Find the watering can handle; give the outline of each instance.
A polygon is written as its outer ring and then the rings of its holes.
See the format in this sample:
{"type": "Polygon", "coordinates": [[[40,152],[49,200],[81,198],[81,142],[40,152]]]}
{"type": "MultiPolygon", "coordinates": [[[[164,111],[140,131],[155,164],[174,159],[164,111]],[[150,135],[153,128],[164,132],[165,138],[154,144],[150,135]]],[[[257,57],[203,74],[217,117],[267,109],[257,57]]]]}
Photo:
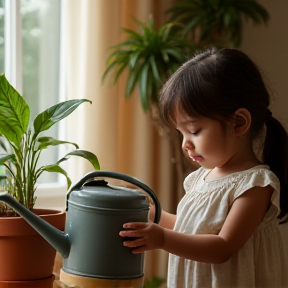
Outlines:
{"type": "MultiPolygon", "coordinates": [[[[152,199],[155,205],[155,212],[154,223],[159,223],[161,216],[161,206],[159,201],[155,193],[146,185],[136,178],[128,175],[116,172],[109,171],[105,171],[101,170],[101,171],[96,170],[87,174],[82,178],[74,185],[71,187],[68,193],[67,198],[67,202],[68,200],[69,194],[74,190],[79,189],[89,180],[98,177],[106,177],[125,181],[126,182],[133,184],[147,192],[152,199]]],[[[69,207],[67,206],[66,210],[69,207]]]]}

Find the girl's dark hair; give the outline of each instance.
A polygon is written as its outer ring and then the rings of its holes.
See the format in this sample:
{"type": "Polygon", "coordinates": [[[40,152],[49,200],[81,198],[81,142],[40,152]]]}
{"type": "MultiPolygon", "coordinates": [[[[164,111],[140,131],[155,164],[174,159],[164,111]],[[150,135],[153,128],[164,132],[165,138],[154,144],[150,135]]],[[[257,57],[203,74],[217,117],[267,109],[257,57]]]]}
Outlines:
{"type": "Polygon", "coordinates": [[[273,117],[269,109],[270,101],[270,96],[266,87],[259,69],[253,61],[244,53],[237,49],[219,48],[211,48],[196,55],[185,63],[170,77],[161,90],[159,103],[160,115],[165,124],[175,128],[176,123],[175,118],[175,109],[178,105],[183,111],[189,115],[200,115],[222,121],[231,118],[236,110],[240,108],[245,108],[252,114],[251,131],[253,138],[260,134],[266,126],[266,134],[263,149],[262,162],[269,165],[280,181],[281,189],[280,196],[281,218],[288,213],[288,136],[286,130],[278,120],[273,117]]]}

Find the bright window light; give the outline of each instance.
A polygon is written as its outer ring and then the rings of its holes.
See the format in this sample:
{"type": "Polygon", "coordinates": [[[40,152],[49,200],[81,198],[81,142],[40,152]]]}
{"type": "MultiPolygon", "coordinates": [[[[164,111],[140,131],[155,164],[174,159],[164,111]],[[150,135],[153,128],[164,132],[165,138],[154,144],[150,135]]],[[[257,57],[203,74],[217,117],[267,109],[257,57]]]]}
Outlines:
{"type": "MultiPolygon", "coordinates": [[[[0,0],[0,74],[4,73],[9,81],[22,96],[31,108],[31,121],[41,112],[64,99],[63,92],[63,85],[59,79],[64,79],[61,74],[61,63],[60,59],[61,47],[60,43],[61,35],[61,0],[0,0]]],[[[54,208],[63,206],[63,195],[66,194],[66,181],[59,176],[58,173],[47,173],[42,174],[39,180],[39,184],[36,195],[39,199],[35,206],[54,208]],[[57,198],[58,203],[50,204],[57,198]],[[59,196],[62,199],[60,204],[59,196]]],[[[54,164],[59,158],[59,147],[51,147],[42,153],[39,165],[54,164]]],[[[59,137],[61,126],[57,124],[49,130],[49,136],[59,139],[63,139],[63,125],[61,137],[59,137]]]]}

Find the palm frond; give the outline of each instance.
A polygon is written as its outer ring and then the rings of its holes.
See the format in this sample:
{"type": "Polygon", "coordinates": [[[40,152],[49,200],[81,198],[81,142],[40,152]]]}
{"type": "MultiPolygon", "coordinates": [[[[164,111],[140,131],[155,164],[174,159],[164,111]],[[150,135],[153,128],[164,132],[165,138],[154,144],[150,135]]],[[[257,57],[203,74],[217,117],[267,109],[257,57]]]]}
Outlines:
{"type": "Polygon", "coordinates": [[[198,29],[200,32],[200,36],[198,40],[200,45],[208,44],[212,45],[220,41],[227,40],[225,41],[232,44],[236,47],[240,45],[242,38],[242,29],[244,21],[248,21],[250,20],[255,24],[267,24],[269,18],[269,14],[265,8],[261,4],[254,0],[202,0],[184,0],[180,1],[177,1],[171,8],[166,11],[170,16],[170,21],[175,21],[179,22],[184,26],[183,33],[186,37],[197,34],[198,29]]]}
{"type": "Polygon", "coordinates": [[[186,55],[191,54],[196,50],[194,45],[184,39],[180,32],[176,31],[175,27],[180,25],[177,23],[166,23],[157,30],[154,25],[152,16],[147,22],[142,22],[135,20],[138,27],[138,31],[133,31],[129,29],[121,29],[127,38],[120,43],[111,47],[111,52],[106,61],[106,68],[102,77],[103,82],[107,75],[113,72],[113,79],[112,84],[116,83],[125,70],[128,70],[127,82],[125,89],[125,97],[128,99],[138,84],[141,103],[145,111],[150,108],[150,103],[158,99],[158,92],[167,74],[171,72],[171,67],[175,67],[180,65],[187,59],[186,55]]]}

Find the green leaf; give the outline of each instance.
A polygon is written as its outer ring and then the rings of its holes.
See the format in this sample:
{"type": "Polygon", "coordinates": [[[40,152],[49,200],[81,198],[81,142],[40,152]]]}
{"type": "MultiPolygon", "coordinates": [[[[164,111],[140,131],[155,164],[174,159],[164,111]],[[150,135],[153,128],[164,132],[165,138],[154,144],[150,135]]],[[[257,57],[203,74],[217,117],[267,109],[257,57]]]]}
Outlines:
{"type": "Polygon", "coordinates": [[[131,69],[129,69],[128,75],[128,79],[126,84],[125,93],[125,97],[128,98],[129,98],[132,93],[139,78],[140,69],[135,71],[131,69]]]}
{"type": "Polygon", "coordinates": [[[249,0],[251,1],[236,1],[235,5],[235,9],[238,10],[248,18],[250,17],[256,24],[258,24],[262,23],[267,24],[268,20],[269,20],[270,16],[267,10],[259,3],[255,1],[249,0]]]}
{"type": "Polygon", "coordinates": [[[142,69],[140,79],[139,87],[141,100],[142,106],[145,112],[148,108],[149,104],[148,98],[149,96],[147,92],[147,82],[149,66],[149,63],[145,63],[142,69]]]}
{"type": "Polygon", "coordinates": [[[183,34],[186,35],[189,31],[193,29],[199,25],[201,25],[202,17],[203,16],[199,15],[191,19],[191,21],[186,25],[184,31],[183,29],[183,34]]]}
{"type": "MultiPolygon", "coordinates": [[[[142,38],[141,34],[138,33],[130,29],[127,29],[123,28],[122,31],[126,33],[125,34],[129,35],[131,40],[132,39],[133,39],[137,41],[142,41],[143,38],[142,38]]],[[[139,28],[143,29],[143,26],[141,22],[137,20],[134,21],[137,22],[139,24],[139,28]]]]}
{"type": "Polygon", "coordinates": [[[135,66],[139,57],[141,56],[141,51],[137,51],[131,55],[130,62],[130,67],[133,69],[135,66]]]}
{"type": "Polygon", "coordinates": [[[30,114],[30,109],[29,107],[23,98],[10,84],[7,80],[4,74],[0,76],[0,133],[4,136],[10,141],[14,143],[19,148],[24,133],[26,133],[29,124],[30,114]]]}
{"type": "Polygon", "coordinates": [[[6,146],[8,142],[7,141],[1,134],[0,137],[0,149],[1,149],[6,152],[8,152],[7,147],[8,146],[6,146]]]}
{"type": "Polygon", "coordinates": [[[169,22],[165,24],[161,27],[160,27],[159,31],[159,35],[162,39],[164,43],[167,39],[171,30],[175,25],[175,24],[171,22],[170,24],[169,22]]]}
{"type": "Polygon", "coordinates": [[[118,60],[112,60],[115,62],[111,62],[104,72],[104,73],[101,80],[103,82],[104,80],[110,72],[111,70],[115,69],[116,71],[116,72],[114,71],[115,74],[114,79],[112,82],[113,86],[116,83],[120,75],[123,71],[128,65],[128,61],[118,60]]]}
{"type": "Polygon", "coordinates": [[[162,81],[158,71],[157,65],[156,64],[154,55],[151,55],[150,60],[150,62],[154,78],[160,86],[162,83],[162,81]]]}
{"type": "Polygon", "coordinates": [[[70,152],[64,156],[64,158],[60,159],[58,162],[66,159],[63,159],[66,158],[68,156],[78,156],[83,158],[89,161],[93,166],[95,170],[100,170],[100,167],[98,159],[96,155],[91,152],[84,150],[75,150],[71,152],[70,152]]]}
{"type": "Polygon", "coordinates": [[[118,80],[118,79],[122,73],[125,68],[127,68],[128,64],[128,60],[126,63],[124,61],[120,66],[119,64],[119,69],[117,71],[115,75],[114,81],[114,85],[118,80]]]}
{"type": "Polygon", "coordinates": [[[50,172],[54,172],[59,173],[65,176],[66,177],[67,185],[67,190],[69,189],[72,183],[71,179],[68,176],[66,172],[66,171],[56,164],[52,164],[54,165],[49,165],[41,167],[39,170],[44,171],[50,172]]]}
{"type": "Polygon", "coordinates": [[[176,49],[165,49],[165,52],[168,54],[172,55],[179,63],[180,65],[183,61],[184,63],[185,55],[183,55],[183,51],[184,52],[183,50],[181,54],[179,50],[178,52],[176,49]]]}
{"type": "Polygon", "coordinates": [[[162,56],[165,63],[168,63],[169,61],[169,57],[165,50],[165,49],[161,51],[162,56]]]}
{"type": "Polygon", "coordinates": [[[36,150],[40,150],[45,149],[49,146],[56,146],[62,144],[70,144],[74,145],[77,150],[80,147],[75,143],[74,143],[67,141],[63,141],[55,139],[52,137],[45,136],[37,139],[37,143],[38,142],[40,143],[36,150]]]}
{"type": "Polygon", "coordinates": [[[0,165],[4,165],[3,164],[11,159],[14,159],[15,157],[15,155],[13,154],[9,154],[11,155],[5,155],[4,157],[0,157],[0,165]]]}
{"type": "Polygon", "coordinates": [[[89,100],[85,99],[77,99],[75,100],[70,100],[62,102],[51,107],[46,110],[38,115],[34,121],[34,133],[33,137],[36,138],[39,133],[43,131],[47,130],[56,123],[61,120],[65,118],[69,115],[81,104],[85,102],[88,102],[93,103],[89,100]]]}

